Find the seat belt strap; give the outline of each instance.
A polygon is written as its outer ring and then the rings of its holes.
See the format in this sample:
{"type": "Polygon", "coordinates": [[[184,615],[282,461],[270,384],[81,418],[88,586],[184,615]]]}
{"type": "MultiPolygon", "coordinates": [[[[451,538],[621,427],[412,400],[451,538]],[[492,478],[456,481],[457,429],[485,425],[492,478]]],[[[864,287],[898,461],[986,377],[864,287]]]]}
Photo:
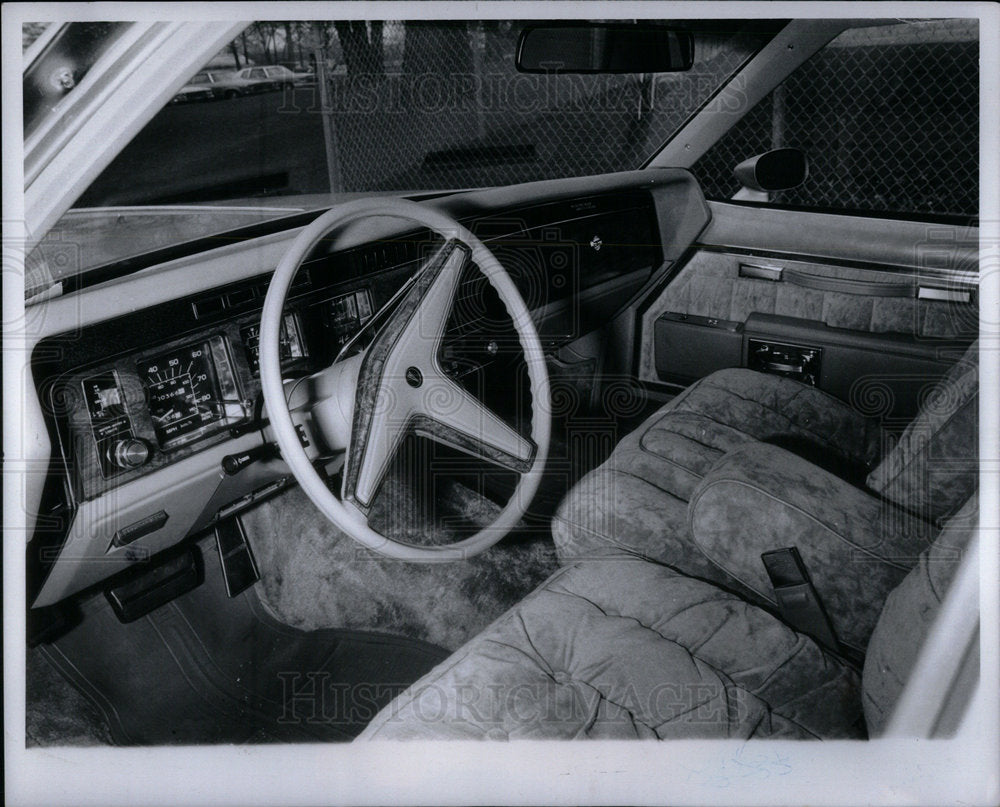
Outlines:
{"type": "Polygon", "coordinates": [[[797,631],[805,634],[839,655],[842,650],[799,553],[794,546],[762,553],[761,557],[776,596],[781,617],[786,623],[797,631]]]}

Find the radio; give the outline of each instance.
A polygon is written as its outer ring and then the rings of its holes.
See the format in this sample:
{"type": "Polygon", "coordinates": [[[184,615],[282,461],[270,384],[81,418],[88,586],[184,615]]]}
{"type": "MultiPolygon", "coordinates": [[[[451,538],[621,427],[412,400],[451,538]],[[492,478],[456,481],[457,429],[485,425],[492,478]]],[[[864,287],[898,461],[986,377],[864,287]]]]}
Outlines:
{"type": "Polygon", "coordinates": [[[796,379],[816,387],[820,376],[822,348],[800,345],[774,342],[769,340],[750,338],[748,344],[747,365],[750,369],[796,379]]]}

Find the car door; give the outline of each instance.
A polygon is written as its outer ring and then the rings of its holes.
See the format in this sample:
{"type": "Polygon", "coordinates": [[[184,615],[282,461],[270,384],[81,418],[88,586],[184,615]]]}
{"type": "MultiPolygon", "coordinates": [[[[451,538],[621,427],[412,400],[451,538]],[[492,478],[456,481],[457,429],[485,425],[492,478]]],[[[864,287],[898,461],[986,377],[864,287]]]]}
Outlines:
{"type": "Polygon", "coordinates": [[[804,380],[888,422],[906,423],[933,384],[978,333],[978,33],[976,20],[938,20],[847,28],[773,89],[690,167],[708,196],[712,219],[683,258],[638,308],[635,355],[639,380],[666,393],[722,367],[748,367],[804,380]],[[732,168],[747,158],[776,147],[798,147],[807,154],[810,175],[799,187],[771,194],[759,201],[744,201],[732,168]]]}

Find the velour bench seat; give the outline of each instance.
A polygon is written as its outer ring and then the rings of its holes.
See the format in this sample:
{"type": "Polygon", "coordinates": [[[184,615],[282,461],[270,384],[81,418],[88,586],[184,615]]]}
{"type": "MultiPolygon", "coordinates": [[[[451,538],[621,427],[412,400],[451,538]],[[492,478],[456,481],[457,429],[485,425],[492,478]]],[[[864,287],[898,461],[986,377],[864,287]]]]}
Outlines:
{"type": "Polygon", "coordinates": [[[720,370],[691,386],[620,441],[608,460],[577,483],[560,506],[553,523],[553,533],[559,555],[565,561],[625,553],[676,566],[690,574],[718,580],[718,571],[692,552],[687,527],[687,506],[692,494],[705,475],[730,451],[760,441],[782,441],[810,448],[848,467],[868,467],[878,458],[880,433],[875,423],[826,393],[792,380],[743,369],[720,370]]]}
{"type": "MultiPolygon", "coordinates": [[[[827,485],[826,497],[836,507],[838,497],[861,509],[896,552],[905,543],[906,571],[939,531],[942,520],[955,513],[978,485],[978,343],[974,343],[925,398],[917,417],[884,456],[881,449],[895,440],[874,421],[829,395],[797,381],[743,369],[717,371],[689,387],[622,440],[605,463],[584,477],[564,498],[553,521],[553,533],[561,562],[628,555],[663,563],[694,576],[724,585],[758,602],[768,592],[748,587],[697,546],[691,534],[689,503],[702,482],[731,453],[765,443],[784,450],[763,453],[756,460],[769,465],[778,462],[805,471],[814,467],[827,472],[809,480],[806,473],[784,480],[788,486],[827,485]]],[[[797,544],[795,535],[783,535],[784,543],[764,549],[797,544]]],[[[795,489],[775,489],[767,495],[796,495],[795,489]]]]}
{"type": "Polygon", "coordinates": [[[360,737],[374,739],[645,737],[653,738],[856,737],[881,734],[966,546],[977,528],[978,361],[975,344],[930,394],[895,446],[880,457],[885,434],[842,402],[794,381],[744,370],[722,370],[693,385],[623,440],[609,459],[571,490],[557,512],[553,532],[565,568],[384,708],[360,737]],[[841,641],[865,657],[863,674],[839,653],[828,650],[782,621],[760,559],[762,551],[797,546],[841,641]]]}
{"type": "Polygon", "coordinates": [[[978,501],[974,496],[888,597],[875,628],[862,673],[765,610],[711,584],[636,557],[579,562],[558,571],[539,588],[392,701],[365,729],[359,740],[713,738],[859,738],[882,733],[975,527],[978,501]]]}

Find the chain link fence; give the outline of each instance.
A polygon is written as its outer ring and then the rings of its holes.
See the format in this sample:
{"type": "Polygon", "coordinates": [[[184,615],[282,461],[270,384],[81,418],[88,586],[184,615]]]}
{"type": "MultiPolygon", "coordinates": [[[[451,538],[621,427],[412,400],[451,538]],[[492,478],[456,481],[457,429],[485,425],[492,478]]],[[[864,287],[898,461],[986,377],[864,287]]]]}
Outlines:
{"type": "MultiPolygon", "coordinates": [[[[216,56],[207,67],[225,71],[252,65],[280,64],[301,74],[310,69],[326,80],[298,80],[294,90],[255,92],[236,99],[167,105],[79,200],[82,206],[187,202],[343,192],[428,191],[492,186],[640,168],[696,110],[714,102],[716,90],[771,38],[778,25],[741,21],[696,31],[695,64],[689,72],[646,75],[528,75],[515,70],[515,49],[524,21],[257,22],[216,56]]],[[[976,215],[978,208],[978,32],[976,20],[912,21],[847,30],[807,62],[745,115],[693,168],[709,198],[728,199],[740,189],[732,168],[749,157],[779,146],[799,146],[809,155],[810,177],[802,187],[773,195],[774,204],[890,212],[976,215]]]]}
{"type": "MultiPolygon", "coordinates": [[[[381,70],[355,72],[342,28],[337,29],[339,49],[325,50],[331,70],[329,106],[343,191],[445,189],[507,184],[558,177],[587,175],[638,168],[766,39],[766,33],[744,33],[700,42],[692,72],[649,75],[527,75],[515,70],[515,49],[522,22],[399,22],[379,24],[381,70]]],[[[357,56],[352,60],[368,68],[377,60],[357,56]]],[[[374,32],[369,25],[365,40],[370,48],[374,32]]]]}
{"type": "Polygon", "coordinates": [[[799,147],[807,153],[810,162],[809,177],[801,187],[772,195],[774,204],[891,212],[977,215],[979,190],[978,20],[942,20],[846,30],[769,94],[696,163],[693,170],[709,198],[727,199],[740,189],[732,169],[746,158],[777,147],[799,147]]]}

